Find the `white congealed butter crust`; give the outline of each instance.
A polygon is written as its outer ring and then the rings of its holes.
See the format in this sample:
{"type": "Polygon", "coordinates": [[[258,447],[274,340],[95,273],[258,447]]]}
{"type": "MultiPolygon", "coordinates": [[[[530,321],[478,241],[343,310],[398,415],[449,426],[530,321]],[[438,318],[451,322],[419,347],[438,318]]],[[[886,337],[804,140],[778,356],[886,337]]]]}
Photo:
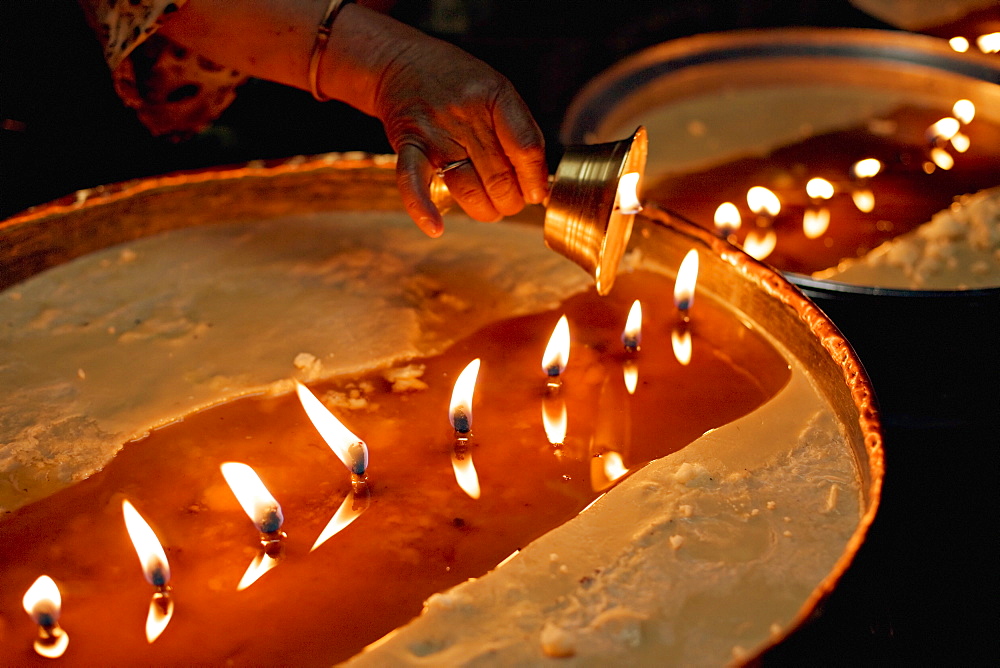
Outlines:
{"type": "Polygon", "coordinates": [[[1000,186],[958,198],[952,206],[937,213],[926,223],[914,230],[884,243],[861,258],[844,261],[834,268],[815,273],[814,277],[857,285],[920,290],[953,290],[1000,287],[1000,186]]]}
{"type": "Polygon", "coordinates": [[[244,394],[288,390],[292,376],[307,381],[384,367],[399,361],[434,354],[492,320],[551,308],[572,293],[587,288],[589,278],[573,264],[545,248],[539,227],[513,224],[489,226],[454,217],[442,239],[427,239],[403,214],[351,212],[180,230],[92,254],[51,270],[0,293],[0,510],[12,510],[102,469],[124,443],[192,412],[244,394]]]}
{"type": "Polygon", "coordinates": [[[423,614],[347,662],[347,666],[532,665],[601,666],[614,665],[717,666],[748,657],[790,626],[808,596],[832,569],[858,522],[862,510],[855,466],[827,404],[796,363],[791,381],[778,395],[754,413],[711,432],[684,449],[645,466],[574,519],[541,537],[493,572],[428,599],[423,614]]]}

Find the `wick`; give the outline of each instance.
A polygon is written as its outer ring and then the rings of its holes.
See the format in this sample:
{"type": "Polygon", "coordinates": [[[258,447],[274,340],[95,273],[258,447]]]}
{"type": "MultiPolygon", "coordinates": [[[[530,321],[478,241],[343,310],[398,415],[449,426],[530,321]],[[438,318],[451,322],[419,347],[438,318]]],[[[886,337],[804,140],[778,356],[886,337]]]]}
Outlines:
{"type": "Polygon", "coordinates": [[[365,447],[363,443],[359,442],[354,442],[348,448],[348,453],[352,461],[351,471],[352,475],[364,476],[366,472],[365,447]]]}
{"type": "Polygon", "coordinates": [[[470,445],[472,436],[471,431],[460,432],[457,429],[455,433],[454,452],[458,459],[463,459],[465,454],[468,452],[470,445]]]}
{"type": "Polygon", "coordinates": [[[640,348],[638,338],[634,336],[623,336],[623,343],[625,351],[630,354],[634,354],[638,352],[640,348]]]}

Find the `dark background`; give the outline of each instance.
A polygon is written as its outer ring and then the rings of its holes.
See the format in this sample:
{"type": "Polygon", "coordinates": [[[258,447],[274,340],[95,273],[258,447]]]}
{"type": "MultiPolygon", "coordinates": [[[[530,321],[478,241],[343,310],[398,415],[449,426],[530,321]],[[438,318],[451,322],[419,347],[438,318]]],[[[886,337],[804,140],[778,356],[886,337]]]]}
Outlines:
{"type": "MultiPolygon", "coordinates": [[[[786,643],[763,656],[764,665],[1000,665],[1000,612],[998,578],[998,435],[995,409],[977,418],[927,426],[907,415],[885,415],[886,480],[882,508],[852,567],[815,617],[786,643]]],[[[0,118],[23,119],[25,127],[0,130],[0,217],[86,187],[170,171],[331,151],[390,152],[379,123],[335,102],[315,103],[309,94],[260,81],[249,82],[213,128],[182,144],[151,138],[114,94],[100,51],[72,0],[1,0],[0,13],[0,118]]],[[[402,0],[386,7],[397,18],[459,45],[511,78],[546,133],[551,167],[563,153],[557,137],[561,119],[573,95],[594,75],[631,53],[666,40],[703,32],[788,26],[889,28],[838,0],[676,0],[654,4],[638,2],[445,0],[451,11],[430,11],[431,2],[402,0]]],[[[947,364],[947,350],[942,359],[927,364],[947,364]]]]}

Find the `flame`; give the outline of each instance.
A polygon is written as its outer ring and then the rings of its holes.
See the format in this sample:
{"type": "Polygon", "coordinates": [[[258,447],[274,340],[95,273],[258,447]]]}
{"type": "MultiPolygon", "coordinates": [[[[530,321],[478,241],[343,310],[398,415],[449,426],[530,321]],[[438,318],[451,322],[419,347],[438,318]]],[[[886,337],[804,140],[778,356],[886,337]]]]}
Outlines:
{"type": "Polygon", "coordinates": [[[565,369],[568,362],[570,351],[570,335],[567,316],[563,314],[557,323],[545,349],[542,362],[542,369],[548,376],[559,376],[565,369]]]}
{"type": "Polygon", "coordinates": [[[717,207],[714,216],[714,223],[717,230],[722,233],[727,235],[733,233],[741,227],[742,221],[739,211],[735,204],[731,202],[724,202],[717,207]]]}
{"type": "Polygon", "coordinates": [[[61,613],[61,593],[55,582],[47,575],[41,575],[28,589],[23,596],[22,603],[25,611],[31,616],[35,623],[44,626],[50,625],[57,622],[61,613]]]}
{"type": "Polygon", "coordinates": [[[971,139],[966,135],[960,132],[958,132],[952,137],[950,141],[954,149],[959,153],[965,153],[971,147],[971,139]]]}
{"type": "Polygon", "coordinates": [[[743,248],[746,253],[758,260],[762,260],[769,256],[774,250],[776,246],[777,238],[772,228],[765,231],[759,232],[755,230],[751,230],[744,241],[743,248]]]}
{"type": "Polygon", "coordinates": [[[271,533],[279,530],[283,522],[283,514],[280,506],[264,485],[255,471],[246,464],[234,462],[225,462],[220,467],[223,475],[244,511],[261,533],[271,533]]]}
{"type": "Polygon", "coordinates": [[[835,190],[833,184],[827,180],[819,177],[809,179],[806,185],[806,191],[808,196],[813,199],[827,200],[833,197],[835,190]]]}
{"type": "Polygon", "coordinates": [[[280,558],[275,558],[262,549],[248,567],[237,586],[237,591],[241,591],[249,587],[269,571],[277,566],[280,562],[280,558]]]}
{"type": "Polygon", "coordinates": [[[875,201],[873,192],[869,189],[865,188],[861,188],[852,192],[852,199],[857,209],[862,212],[869,213],[874,209],[875,201]]]}
{"type": "Polygon", "coordinates": [[[314,551],[333,536],[343,530],[358,518],[370,505],[371,498],[368,486],[364,484],[358,494],[352,489],[314,543],[310,550],[314,551]]]}
{"type": "Polygon", "coordinates": [[[969,40],[961,36],[956,36],[948,40],[950,47],[955,51],[959,53],[963,53],[967,52],[970,46],[969,40]]]}
{"type": "Polygon", "coordinates": [[[467,365],[457,378],[452,393],[449,412],[449,420],[453,428],[459,433],[470,433],[472,424],[472,405],[475,386],[480,366],[480,359],[476,358],[467,365]]]}
{"type": "Polygon", "coordinates": [[[369,457],[367,445],[343,425],[309,389],[299,381],[295,381],[298,396],[303,407],[311,421],[324,440],[346,467],[355,475],[365,475],[369,462],[369,457]]]}
{"type": "Polygon", "coordinates": [[[944,149],[937,147],[931,148],[930,155],[931,159],[937,167],[947,171],[951,169],[954,165],[954,158],[944,149]]]}
{"type": "Polygon", "coordinates": [[[977,47],[984,53],[996,53],[1000,52],[1000,32],[994,32],[981,35],[976,38],[977,47]]]}
{"type": "Polygon", "coordinates": [[[157,537],[151,528],[129,501],[123,500],[122,507],[127,531],[134,546],[143,569],[144,576],[149,583],[159,587],[165,586],[170,580],[170,567],[163,549],[157,537]]]}
{"type": "Polygon", "coordinates": [[[628,349],[639,351],[641,345],[642,329],[642,310],[640,301],[637,299],[633,303],[630,309],[623,332],[621,337],[623,345],[628,349]]]}
{"type": "Polygon", "coordinates": [[[623,174],[619,181],[617,190],[619,210],[625,214],[636,214],[640,212],[642,208],[637,192],[640,175],[637,171],[623,174]]]}
{"type": "Polygon", "coordinates": [[[882,170],[882,164],[878,159],[872,158],[867,158],[858,161],[851,166],[851,171],[855,178],[862,179],[871,178],[877,175],[882,170]]]}
{"type": "Polygon", "coordinates": [[[954,116],[963,124],[968,124],[974,119],[976,112],[976,108],[973,102],[967,99],[962,99],[955,102],[952,111],[954,116]]]}
{"type": "Polygon", "coordinates": [[[671,338],[674,355],[677,360],[680,364],[685,366],[690,363],[692,356],[692,342],[689,329],[685,327],[673,329],[671,338]]]}
{"type": "Polygon", "coordinates": [[[564,444],[567,430],[568,420],[567,408],[564,399],[557,397],[544,397],[542,404],[542,422],[548,441],[554,445],[560,445],[564,444]]]}
{"type": "Polygon", "coordinates": [[[145,631],[148,643],[151,644],[161,635],[171,621],[174,611],[174,603],[172,598],[164,592],[156,592],[151,599],[145,627],[145,631]]]}
{"type": "Polygon", "coordinates": [[[674,288],[674,302],[679,310],[686,312],[693,306],[699,267],[699,257],[696,249],[691,249],[685,256],[678,270],[674,288]]]}
{"type": "Polygon", "coordinates": [[[951,117],[945,117],[932,124],[928,127],[927,134],[931,140],[939,139],[946,141],[952,138],[955,134],[959,132],[960,127],[960,123],[958,119],[951,117]]]}
{"type": "Polygon", "coordinates": [[[803,232],[806,237],[810,239],[815,239],[823,235],[829,227],[830,217],[830,211],[824,207],[819,209],[808,209],[804,212],[803,221],[803,232]]]}
{"type": "Polygon", "coordinates": [[[638,368],[633,360],[625,360],[623,364],[623,376],[626,388],[630,395],[634,394],[637,387],[638,377],[638,368]]]}
{"type": "Polygon", "coordinates": [[[22,600],[23,608],[41,628],[39,636],[34,643],[34,649],[40,655],[46,658],[59,658],[65,653],[69,640],[68,634],[59,627],[57,623],[61,613],[61,595],[57,585],[48,575],[42,575],[33,583],[25,593],[22,600]]]}
{"type": "Polygon", "coordinates": [[[760,214],[765,213],[772,217],[777,216],[781,209],[781,204],[776,194],[767,188],[760,186],[754,186],[749,189],[747,193],[747,202],[750,210],[756,214],[760,214]]]}

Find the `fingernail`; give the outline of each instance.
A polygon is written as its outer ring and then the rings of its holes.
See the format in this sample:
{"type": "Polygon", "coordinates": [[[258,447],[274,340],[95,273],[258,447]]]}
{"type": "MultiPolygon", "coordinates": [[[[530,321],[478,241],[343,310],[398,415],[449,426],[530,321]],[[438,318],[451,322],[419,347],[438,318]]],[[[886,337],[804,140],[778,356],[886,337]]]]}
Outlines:
{"type": "Polygon", "coordinates": [[[529,196],[528,201],[532,204],[538,204],[544,201],[546,193],[544,189],[540,188],[534,188],[529,192],[529,196]]]}
{"type": "Polygon", "coordinates": [[[420,219],[420,227],[429,237],[434,238],[440,237],[444,231],[443,222],[436,221],[428,217],[425,217],[420,219]]]}

